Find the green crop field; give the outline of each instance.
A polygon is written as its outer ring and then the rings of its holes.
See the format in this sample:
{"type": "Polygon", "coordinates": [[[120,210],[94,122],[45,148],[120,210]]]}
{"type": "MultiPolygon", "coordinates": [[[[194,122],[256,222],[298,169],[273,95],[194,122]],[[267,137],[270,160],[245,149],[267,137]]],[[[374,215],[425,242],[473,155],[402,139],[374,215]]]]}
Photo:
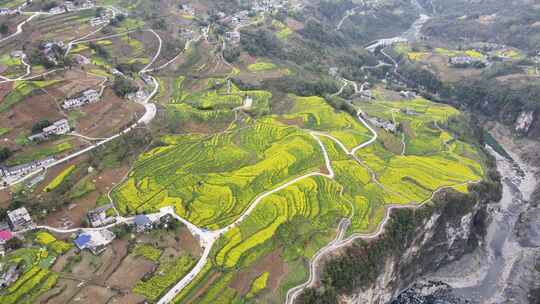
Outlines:
{"type": "Polygon", "coordinates": [[[277,67],[276,65],[270,62],[259,61],[257,62],[248,66],[248,70],[252,72],[258,72],[276,69],[277,67]]]}
{"type": "Polygon", "coordinates": [[[162,250],[146,244],[138,244],[134,247],[133,252],[135,256],[141,256],[151,261],[156,262],[158,261],[161,255],[162,251],[162,250]]]}
{"type": "Polygon", "coordinates": [[[299,126],[307,129],[325,132],[337,138],[349,149],[369,139],[370,135],[369,131],[355,118],[344,112],[337,112],[331,107],[320,97],[296,97],[294,106],[289,114],[283,116],[283,118],[289,121],[296,121],[301,122],[299,126]]]}
{"type": "Polygon", "coordinates": [[[256,195],[281,183],[288,178],[317,168],[322,162],[322,155],[315,145],[312,137],[294,128],[281,125],[271,118],[267,118],[251,123],[249,128],[236,129],[229,133],[206,137],[194,135],[176,136],[169,147],[157,153],[151,151],[151,156],[142,155],[142,160],[137,163],[127,182],[114,193],[120,210],[126,213],[138,211],[149,211],[173,203],[179,213],[201,226],[216,228],[232,221],[242,212],[256,195]]]}
{"type": "MultiPolygon", "coordinates": [[[[482,157],[475,147],[457,140],[447,126],[449,119],[461,114],[453,108],[420,99],[405,101],[378,101],[359,105],[368,117],[394,122],[400,126],[393,133],[376,128],[380,139],[356,152],[357,160],[347,153],[373,135],[356,117],[334,110],[323,98],[288,96],[293,105],[285,115],[263,115],[245,120],[240,124],[232,124],[226,131],[208,134],[191,133],[163,136],[161,145],[141,155],[128,179],[112,194],[122,214],[157,211],[161,207],[173,205],[179,215],[200,227],[212,230],[229,226],[250,206],[257,196],[305,174],[316,172],[328,173],[319,139],[327,152],[336,178],[318,176],[306,177],[261,200],[248,216],[223,234],[212,247],[210,261],[199,275],[174,299],[178,303],[193,301],[200,303],[233,303],[247,298],[254,299],[264,295],[271,274],[255,277],[248,293],[242,294],[231,286],[239,270],[248,269],[268,254],[281,249],[284,263],[298,268],[299,273],[306,274],[305,264],[316,252],[333,238],[339,221],[347,217],[352,218],[347,234],[373,231],[384,217],[385,206],[397,204],[418,204],[430,199],[435,190],[446,187],[467,192],[467,183],[483,177],[482,157]],[[211,277],[214,282],[203,294],[196,294],[211,277]],[[387,142],[396,142],[399,149],[386,149],[387,142]],[[343,151],[340,141],[348,151],[343,151]]],[[[175,81],[173,98],[166,108],[186,120],[212,120],[232,113],[231,109],[241,105],[244,95],[270,94],[263,92],[241,91],[235,87],[227,88],[224,82],[217,79],[206,80],[196,93],[186,93],[183,78],[175,81]]],[[[280,284],[279,296],[283,297],[287,286],[303,283],[304,275],[290,275],[280,284]]],[[[159,292],[146,293],[147,299],[155,297],[159,292]]],[[[140,286],[138,293],[145,293],[140,286]]]]}
{"type": "Polygon", "coordinates": [[[278,20],[272,20],[272,26],[276,31],[276,37],[280,39],[285,39],[289,37],[293,32],[293,30],[291,29],[285,24],[278,20]]]}
{"type": "Polygon", "coordinates": [[[53,190],[60,186],[69,175],[76,169],[76,165],[71,165],[58,174],[44,189],[43,191],[48,192],[53,190]]]}
{"type": "Polygon", "coordinates": [[[4,112],[10,110],[13,106],[22,101],[28,96],[37,92],[41,89],[45,88],[58,82],[58,80],[52,80],[48,81],[16,81],[11,91],[4,98],[0,104],[0,112],[4,112]]]}
{"type": "Polygon", "coordinates": [[[182,278],[195,264],[195,259],[190,256],[186,255],[169,261],[161,262],[154,275],[148,280],[138,282],[133,290],[136,293],[142,295],[147,299],[153,302],[159,299],[162,294],[168,290],[168,288],[182,278]]]}
{"type": "Polygon", "coordinates": [[[252,298],[266,288],[267,281],[269,276],[269,272],[265,272],[262,274],[254,280],[252,284],[249,292],[246,296],[246,298],[252,298]]]}
{"type": "MultiPolygon", "coordinates": [[[[41,159],[49,156],[53,156],[58,154],[69,150],[73,148],[73,147],[69,139],[53,145],[42,146],[38,145],[32,146],[32,148],[11,158],[7,161],[8,165],[15,165],[22,164],[30,162],[34,160],[41,159]]],[[[18,144],[26,144],[30,143],[27,138],[26,134],[21,134],[18,144]]]]}
{"type": "Polygon", "coordinates": [[[35,303],[37,298],[42,294],[50,290],[57,282],[59,275],[51,271],[50,268],[58,255],[67,252],[73,245],[57,239],[52,235],[44,231],[40,231],[32,235],[33,243],[35,246],[23,248],[12,251],[0,260],[0,264],[6,267],[10,265],[21,265],[22,269],[22,274],[17,280],[0,294],[0,303],[4,304],[27,303],[35,303]]]}

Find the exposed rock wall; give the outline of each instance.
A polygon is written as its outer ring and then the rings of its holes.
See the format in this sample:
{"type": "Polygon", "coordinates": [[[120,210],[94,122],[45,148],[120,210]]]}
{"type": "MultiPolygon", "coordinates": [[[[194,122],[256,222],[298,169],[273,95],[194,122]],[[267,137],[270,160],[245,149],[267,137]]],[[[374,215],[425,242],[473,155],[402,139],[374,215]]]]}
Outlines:
{"type": "MultiPolygon", "coordinates": [[[[348,303],[362,303],[379,304],[391,302],[401,290],[407,288],[409,284],[426,273],[434,271],[440,267],[458,259],[478,246],[483,238],[487,217],[486,209],[487,205],[476,200],[470,200],[466,202],[466,206],[461,205],[460,201],[451,199],[435,209],[433,213],[425,219],[416,229],[416,237],[410,241],[405,251],[391,255],[386,258],[374,283],[370,286],[357,291],[351,296],[343,296],[342,301],[348,303]]],[[[438,290],[443,293],[443,285],[435,287],[423,285],[422,288],[438,290]]],[[[443,196],[442,200],[448,199],[443,196]]]]}
{"type": "Polygon", "coordinates": [[[527,135],[532,125],[535,120],[535,115],[534,111],[523,111],[518,117],[515,123],[515,131],[519,134],[523,135],[527,135]]]}

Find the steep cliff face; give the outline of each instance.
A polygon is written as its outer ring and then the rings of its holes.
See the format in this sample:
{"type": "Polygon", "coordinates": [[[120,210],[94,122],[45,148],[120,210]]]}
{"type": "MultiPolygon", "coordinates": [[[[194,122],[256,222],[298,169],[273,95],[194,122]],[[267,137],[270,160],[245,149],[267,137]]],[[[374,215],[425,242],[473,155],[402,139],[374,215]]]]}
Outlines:
{"type": "MultiPolygon", "coordinates": [[[[440,267],[458,259],[478,246],[483,238],[487,219],[486,204],[474,199],[470,199],[465,201],[448,198],[449,193],[440,199],[447,202],[435,209],[431,215],[425,218],[415,230],[415,236],[407,245],[405,251],[386,257],[377,277],[372,285],[357,291],[353,296],[343,296],[343,301],[349,303],[389,303],[397,296],[400,291],[408,287],[410,283],[425,274],[436,270],[440,267]]],[[[427,284],[419,283],[418,288],[438,294],[445,294],[444,284],[427,284]]]]}
{"type": "Polygon", "coordinates": [[[533,118],[532,122],[527,132],[527,137],[531,139],[536,139],[540,138],[540,111],[536,111],[533,118]]]}
{"type": "MultiPolygon", "coordinates": [[[[513,303],[517,304],[540,303],[540,220],[539,195],[531,195],[536,185],[538,172],[531,166],[527,166],[518,155],[509,150],[512,160],[503,157],[492,151],[496,158],[497,167],[502,176],[502,196],[497,204],[493,204],[482,210],[484,219],[489,218],[489,221],[482,221],[477,227],[485,227],[484,237],[479,239],[478,246],[473,250],[459,258],[447,259],[433,271],[421,264],[425,274],[421,276],[423,281],[413,283],[395,299],[391,304],[402,304],[413,303],[417,304],[430,303],[435,299],[447,304],[470,303],[513,303]]],[[[440,257],[448,256],[443,252],[430,251],[426,248],[429,254],[440,257]]],[[[450,235],[464,236],[463,232],[446,229],[450,235]]],[[[465,228],[468,221],[466,215],[461,218],[465,228]]],[[[452,243],[452,237],[447,237],[448,244],[452,243]]],[[[460,247],[465,244],[462,243],[456,246],[460,247]]],[[[523,152],[523,146],[518,151],[523,152]]]]}
{"type": "Polygon", "coordinates": [[[537,186],[540,171],[530,164],[539,164],[538,143],[527,139],[510,140],[510,128],[504,128],[505,132],[495,128],[494,136],[502,143],[510,156],[504,157],[489,148],[501,177],[492,179],[500,181],[499,187],[481,185],[473,188],[470,195],[460,195],[450,192],[436,198],[436,206],[429,207],[420,214],[409,214],[415,224],[414,229],[403,229],[390,225],[388,234],[364,248],[366,253],[378,247],[379,242],[385,243],[399,235],[405,235],[399,245],[381,247],[389,249],[378,259],[360,259],[358,269],[370,265],[366,260],[376,265],[372,277],[355,286],[352,293],[340,292],[342,303],[405,304],[425,304],[434,303],[457,304],[509,303],[516,304],[540,304],[540,190],[537,186]],[[498,190],[502,191],[497,195],[493,195],[498,190]]]}

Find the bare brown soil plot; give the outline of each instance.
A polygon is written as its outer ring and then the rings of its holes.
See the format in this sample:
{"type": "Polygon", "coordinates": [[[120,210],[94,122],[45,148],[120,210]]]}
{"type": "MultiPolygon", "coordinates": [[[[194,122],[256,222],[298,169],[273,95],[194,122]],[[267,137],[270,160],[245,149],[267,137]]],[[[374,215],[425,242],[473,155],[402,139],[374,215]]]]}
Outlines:
{"type": "Polygon", "coordinates": [[[179,235],[179,241],[180,239],[179,245],[189,253],[194,256],[200,256],[202,253],[202,248],[201,248],[199,243],[195,238],[189,231],[187,228],[182,228],[179,235]]]}
{"type": "Polygon", "coordinates": [[[222,274],[220,273],[213,273],[205,283],[204,285],[197,289],[197,292],[190,298],[186,301],[186,304],[192,304],[197,303],[198,298],[204,294],[220,276],[222,274]]]}
{"type": "MultiPolygon", "coordinates": [[[[67,277],[81,280],[94,282],[96,284],[102,284],[105,280],[115,269],[125,255],[126,249],[122,249],[118,247],[125,247],[125,241],[119,240],[115,240],[107,249],[98,256],[96,256],[86,250],[80,252],[81,261],[72,266],[72,270],[71,274],[66,274],[67,277]]],[[[60,257],[52,269],[61,270],[59,268],[67,263],[67,259],[70,254],[68,254],[60,257]]]]}
{"type": "Polygon", "coordinates": [[[12,196],[12,192],[7,189],[3,189],[5,190],[0,190],[0,208],[4,208],[4,209],[8,207],[10,203],[12,196]]]}
{"type": "Polygon", "coordinates": [[[483,69],[465,68],[454,68],[450,67],[448,62],[448,58],[444,56],[432,55],[425,59],[426,62],[436,70],[438,76],[440,76],[442,81],[447,82],[454,82],[462,80],[471,77],[478,77],[481,73],[483,69]]]}
{"type": "Polygon", "coordinates": [[[131,290],[140,279],[147,273],[151,272],[156,266],[153,262],[141,257],[135,257],[129,254],[121,263],[114,273],[110,276],[106,282],[106,284],[113,287],[118,289],[122,289],[131,290]]]}
{"type": "Polygon", "coordinates": [[[408,122],[402,122],[402,127],[403,131],[407,137],[412,139],[416,138],[416,136],[413,129],[410,126],[408,122]]]}
{"type": "Polygon", "coordinates": [[[37,121],[45,119],[52,121],[63,118],[63,117],[59,112],[56,104],[53,98],[42,92],[37,91],[36,94],[28,97],[16,104],[9,110],[3,113],[0,113],[0,127],[8,127],[12,129],[23,128],[30,128],[37,121]]]}
{"type": "Polygon", "coordinates": [[[304,123],[302,119],[300,118],[294,118],[290,119],[282,118],[277,118],[278,121],[286,125],[302,127],[304,126],[304,123]]]}
{"type": "Polygon", "coordinates": [[[185,133],[193,133],[206,134],[210,134],[224,130],[228,127],[229,123],[213,123],[213,126],[211,126],[207,123],[202,123],[204,122],[199,123],[192,121],[187,121],[182,127],[182,132],[185,133]]]}
{"type": "Polygon", "coordinates": [[[401,139],[383,130],[379,130],[378,132],[380,140],[381,140],[384,147],[391,152],[397,155],[401,154],[403,148],[402,144],[401,139]]]}
{"type": "Polygon", "coordinates": [[[304,28],[304,24],[296,20],[291,18],[287,18],[285,22],[286,22],[287,26],[293,30],[296,31],[300,30],[304,28]]]}
{"type": "Polygon", "coordinates": [[[0,100],[3,100],[6,95],[10,92],[13,86],[13,82],[7,82],[9,83],[4,83],[0,84],[0,100]]]}
{"type": "Polygon", "coordinates": [[[80,109],[85,115],[78,120],[77,132],[92,137],[105,137],[115,134],[128,125],[137,117],[141,117],[144,113],[144,109],[141,105],[128,101],[122,99],[116,96],[108,87],[105,91],[101,101],[88,105],[80,109]]]}
{"type": "Polygon", "coordinates": [[[108,303],[106,304],[125,304],[144,303],[146,299],[142,296],[131,292],[129,293],[120,294],[110,299],[108,303]]]}
{"type": "Polygon", "coordinates": [[[71,69],[63,71],[60,75],[65,81],[57,85],[54,85],[47,89],[49,93],[60,101],[68,97],[76,94],[84,90],[91,88],[98,89],[98,84],[102,82],[103,79],[79,69],[71,69]]]}
{"type": "MultiPolygon", "coordinates": [[[[178,230],[180,231],[155,230],[149,233],[141,234],[138,235],[138,241],[160,248],[166,248],[171,251],[174,256],[177,256],[185,253],[189,253],[193,256],[200,256],[202,253],[199,243],[187,228],[183,227],[178,230]]],[[[171,254],[171,252],[164,252],[161,256],[166,256],[167,254],[171,254]]]]}
{"type": "Polygon", "coordinates": [[[73,249],[62,255],[58,256],[58,257],[52,267],[51,270],[57,272],[63,272],[66,265],[67,265],[70,258],[79,254],[77,249],[73,249]]]}
{"type": "Polygon", "coordinates": [[[129,170],[128,164],[117,168],[103,169],[95,178],[95,184],[98,191],[104,194],[108,193],[111,187],[115,185],[120,182],[125,175],[129,170]]]}
{"type": "Polygon", "coordinates": [[[92,285],[90,285],[82,288],[80,292],[75,295],[74,299],[77,303],[100,304],[104,304],[108,302],[116,293],[113,291],[104,287],[92,285]]]}
{"type": "Polygon", "coordinates": [[[104,263],[102,268],[97,272],[97,276],[94,277],[94,281],[99,284],[106,281],[110,277],[113,272],[117,270],[118,267],[127,254],[127,250],[128,242],[122,239],[114,240],[110,246],[112,252],[112,256],[108,263],[104,263]]]}
{"type": "Polygon", "coordinates": [[[283,261],[282,254],[282,250],[278,249],[265,256],[247,269],[240,272],[236,275],[230,284],[230,287],[236,289],[240,294],[244,295],[249,291],[253,281],[264,272],[269,272],[269,275],[267,283],[267,288],[273,292],[279,287],[280,282],[286,273],[286,266],[283,261]]]}
{"type": "Polygon", "coordinates": [[[76,280],[60,278],[55,286],[51,289],[45,293],[40,296],[36,301],[38,303],[57,304],[61,304],[70,303],[70,300],[78,293],[80,289],[77,285],[81,282],[76,280]]]}

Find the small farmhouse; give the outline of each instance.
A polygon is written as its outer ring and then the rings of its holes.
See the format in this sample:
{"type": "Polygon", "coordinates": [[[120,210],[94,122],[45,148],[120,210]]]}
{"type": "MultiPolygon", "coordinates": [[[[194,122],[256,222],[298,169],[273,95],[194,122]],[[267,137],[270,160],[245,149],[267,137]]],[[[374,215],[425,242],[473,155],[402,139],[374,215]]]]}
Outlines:
{"type": "Polygon", "coordinates": [[[136,231],[139,232],[143,232],[149,230],[153,228],[153,224],[149,217],[143,214],[135,216],[134,222],[136,231]]]}
{"type": "Polygon", "coordinates": [[[14,231],[18,231],[30,228],[34,226],[33,220],[32,219],[28,211],[25,207],[23,207],[10,211],[7,212],[8,217],[8,221],[10,228],[14,231]]]}
{"type": "Polygon", "coordinates": [[[377,127],[385,130],[388,132],[394,132],[397,130],[397,126],[391,122],[380,118],[370,118],[369,121],[372,124],[377,127]]]}
{"type": "Polygon", "coordinates": [[[70,130],[70,128],[69,123],[67,119],[62,119],[60,120],[55,122],[51,125],[42,129],[42,132],[29,136],[28,139],[33,141],[36,140],[44,140],[48,138],[49,136],[54,135],[62,135],[67,134],[70,130]]]}
{"type": "Polygon", "coordinates": [[[113,210],[113,205],[111,204],[106,204],[108,205],[101,206],[88,212],[87,215],[89,222],[92,227],[99,227],[107,225],[112,223],[116,220],[113,216],[109,216],[108,210],[113,210]]]}
{"type": "Polygon", "coordinates": [[[230,31],[225,33],[225,39],[232,44],[236,44],[240,43],[241,36],[240,32],[236,31],[230,31]]]}
{"type": "Polygon", "coordinates": [[[106,229],[103,229],[98,231],[87,231],[80,234],[78,236],[74,241],[75,245],[81,250],[87,249],[91,251],[95,255],[99,254],[105,250],[107,245],[113,241],[115,237],[114,233],[106,229]]]}
{"type": "Polygon", "coordinates": [[[11,167],[0,167],[0,177],[8,177],[27,174],[39,168],[42,168],[51,163],[55,161],[55,157],[49,157],[44,159],[40,160],[33,161],[29,163],[15,166],[11,167]]]}
{"type": "Polygon", "coordinates": [[[67,109],[65,110],[76,108],[92,103],[97,102],[99,99],[99,94],[96,90],[92,89],[87,89],[89,90],[84,91],[77,96],[75,97],[66,99],[62,105],[62,108],[67,109]]]}

